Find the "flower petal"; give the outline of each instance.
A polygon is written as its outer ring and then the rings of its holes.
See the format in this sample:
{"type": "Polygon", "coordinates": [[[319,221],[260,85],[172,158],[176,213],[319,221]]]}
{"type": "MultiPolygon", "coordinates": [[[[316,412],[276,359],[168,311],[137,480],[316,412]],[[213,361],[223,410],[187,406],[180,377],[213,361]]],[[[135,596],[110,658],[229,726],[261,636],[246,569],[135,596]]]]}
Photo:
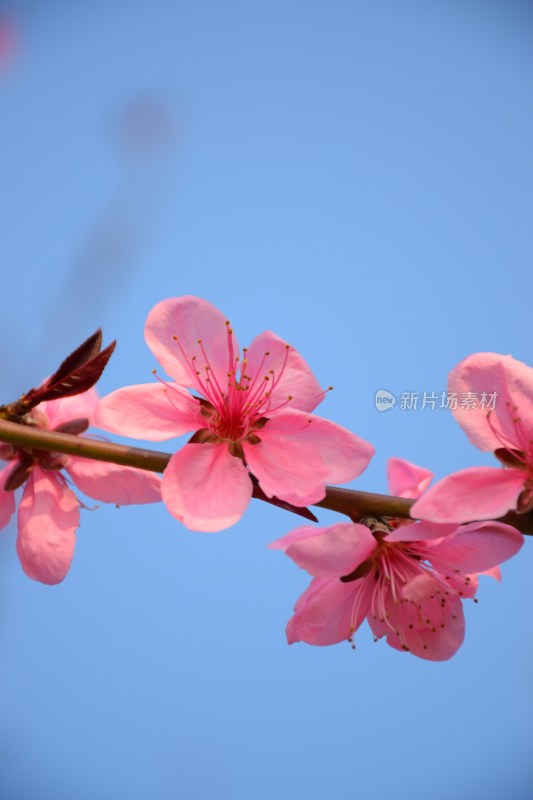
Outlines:
{"type": "Polygon", "coordinates": [[[405,602],[394,602],[391,592],[387,592],[384,602],[385,617],[380,618],[369,615],[369,623],[375,635],[379,638],[386,635],[388,644],[398,650],[407,650],[417,657],[435,661],[447,660],[455,654],[464,640],[465,625],[461,600],[457,594],[445,594],[438,581],[429,575],[418,575],[403,590],[405,602]]]}
{"type": "Polygon", "coordinates": [[[416,541],[429,541],[442,538],[448,536],[456,531],[458,527],[458,523],[446,523],[446,524],[423,521],[418,521],[411,524],[401,525],[390,533],[385,536],[387,542],[416,541]]]}
{"type": "Polygon", "coordinates": [[[432,545],[429,557],[434,567],[440,572],[482,573],[493,568],[515,555],[522,546],[524,541],[523,535],[510,525],[491,521],[482,523],[472,523],[468,525],[461,526],[456,534],[432,545]]]}
{"type": "Polygon", "coordinates": [[[355,523],[343,523],[324,528],[302,527],[271,544],[271,548],[281,549],[301,567],[314,576],[326,576],[339,577],[350,574],[362,563],[367,560],[377,546],[377,542],[367,526],[355,523]]]}
{"type": "Polygon", "coordinates": [[[240,459],[230,455],[227,444],[189,444],[173,455],[163,475],[162,488],[163,499],[169,511],[187,527],[194,530],[213,532],[229,527],[239,520],[247,507],[252,494],[252,485],[248,472],[240,459]]]}
{"type": "Polygon", "coordinates": [[[339,580],[325,577],[316,577],[297,602],[294,615],[287,624],[287,638],[289,645],[300,640],[309,644],[321,646],[331,645],[351,638],[368,613],[371,603],[372,583],[363,578],[350,583],[343,583],[339,580]]]}
{"type": "MultiPolygon", "coordinates": [[[[205,373],[205,366],[209,366],[217,379],[227,385],[227,375],[229,362],[228,345],[228,328],[225,317],[217,308],[207,301],[191,296],[185,296],[165,300],[156,305],[149,313],[145,328],[145,337],[149,348],[168,374],[180,385],[195,388],[205,395],[201,380],[205,373]],[[202,351],[202,345],[207,356],[208,363],[202,351]],[[200,381],[196,374],[196,370],[200,371],[200,381]],[[194,369],[191,361],[196,356],[194,369]]],[[[232,335],[234,355],[239,356],[239,350],[235,335],[232,335]]]]}
{"type": "Polygon", "coordinates": [[[290,407],[309,412],[315,408],[324,398],[324,392],[314,376],[310,368],[301,355],[296,350],[275,334],[270,331],[265,331],[253,340],[248,351],[246,372],[254,377],[259,373],[259,380],[265,375],[269,377],[274,385],[270,398],[272,408],[285,403],[290,395],[292,399],[287,403],[290,407]]]}
{"type": "Polygon", "coordinates": [[[258,480],[261,488],[268,497],[275,496],[297,506],[303,506],[317,502],[324,498],[328,471],[322,459],[314,447],[297,438],[282,436],[266,437],[265,432],[268,425],[261,431],[261,443],[253,445],[243,441],[243,448],[248,466],[253,474],[258,480]]]}
{"type": "Polygon", "coordinates": [[[87,418],[91,424],[99,399],[96,389],[92,388],[82,393],[69,397],[60,398],[55,400],[45,401],[39,404],[36,410],[45,414],[48,421],[48,425],[50,429],[54,429],[59,425],[72,420],[82,418],[87,418]]]}
{"type": "Polygon", "coordinates": [[[201,416],[201,408],[199,402],[186,390],[172,383],[165,384],[157,383],[137,385],[121,388],[102,398],[96,410],[94,421],[94,425],[110,432],[135,438],[161,441],[199,429],[205,424],[201,416]]]}
{"type": "Polygon", "coordinates": [[[496,518],[515,508],[524,483],[524,474],[520,470],[488,467],[475,467],[465,469],[447,476],[432,487],[412,506],[410,513],[412,517],[441,523],[450,522],[457,523],[496,518]]]}
{"type": "Polygon", "coordinates": [[[420,467],[404,459],[392,457],[388,459],[387,466],[387,477],[389,490],[392,495],[405,498],[418,498],[425,492],[434,476],[432,472],[426,469],[420,467]]]}
{"type": "Polygon", "coordinates": [[[79,504],[73,492],[66,487],[58,474],[43,470],[36,466],[26,484],[18,512],[18,529],[17,550],[24,572],[31,578],[46,584],[56,584],[63,580],[70,566],[75,546],[75,532],[79,523],[79,504]]]}
{"type": "Polygon", "coordinates": [[[458,393],[460,398],[462,393],[472,392],[477,394],[477,401],[474,408],[463,408],[460,401],[453,414],[473,444],[484,450],[492,451],[504,447],[516,448],[522,451],[524,444],[533,436],[533,369],[509,355],[502,355],[494,353],[476,353],[466,358],[451,371],[449,378],[449,390],[458,393]],[[497,392],[494,408],[488,417],[487,408],[481,408],[480,400],[483,393],[488,395],[497,392]]]}
{"type": "Polygon", "coordinates": [[[0,471],[0,530],[4,528],[9,522],[15,510],[15,499],[13,491],[4,491],[3,488],[5,481],[13,468],[13,461],[0,471]]]}
{"type": "Polygon", "coordinates": [[[326,482],[343,483],[359,475],[366,467],[375,450],[372,446],[349,431],[325,419],[294,409],[285,409],[272,418],[259,433],[262,442],[254,446],[243,442],[246,458],[251,470],[261,483],[261,487],[269,496],[274,495],[298,505],[317,502],[324,497],[326,482]]]}
{"type": "Polygon", "coordinates": [[[161,501],[161,478],[152,472],[86,458],[69,457],[66,468],[77,487],[88,496],[100,501],[120,505],[151,503],[161,501]]]}

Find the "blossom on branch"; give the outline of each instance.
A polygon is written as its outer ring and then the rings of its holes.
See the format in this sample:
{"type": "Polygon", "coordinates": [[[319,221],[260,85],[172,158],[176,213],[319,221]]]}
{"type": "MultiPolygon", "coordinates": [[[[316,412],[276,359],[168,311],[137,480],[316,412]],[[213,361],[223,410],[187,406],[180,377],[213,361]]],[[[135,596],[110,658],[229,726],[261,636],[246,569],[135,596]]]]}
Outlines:
{"type": "MultiPolygon", "coordinates": [[[[464,621],[462,598],[474,598],[478,583],[477,574],[485,572],[499,578],[498,564],[514,555],[523,543],[523,536],[510,526],[495,522],[475,523],[461,526],[393,519],[366,518],[365,523],[343,523],[323,528],[302,527],[271,544],[270,548],[282,550],[313,577],[311,584],[298,600],[287,628],[288,644],[301,641],[314,645],[330,645],[345,640],[353,642],[353,635],[366,617],[376,638],[386,636],[387,644],[422,658],[435,661],[447,660],[454,655],[464,639],[464,621]]],[[[404,497],[406,492],[422,493],[432,473],[400,459],[389,459],[388,474],[391,491],[404,497]]]]}
{"type": "Polygon", "coordinates": [[[513,509],[522,514],[533,509],[533,369],[509,355],[504,356],[493,353],[477,353],[466,358],[453,369],[449,377],[449,390],[459,393],[470,393],[482,396],[491,393],[496,399],[493,409],[487,409],[483,404],[453,410],[454,415],[472,443],[484,451],[492,451],[503,467],[473,467],[456,472],[439,481],[412,507],[411,516],[438,522],[458,522],[498,518],[513,509]]]}
{"type": "Polygon", "coordinates": [[[146,342],[172,381],[126,387],[115,391],[100,401],[95,424],[108,431],[158,441],[194,432],[188,443],[173,455],[163,475],[162,494],[169,511],[185,525],[193,530],[218,531],[240,520],[252,495],[252,474],[267,497],[276,497],[295,506],[305,506],[324,499],[326,482],[347,483],[365,469],[374,451],[371,445],[340,426],[310,413],[326,395],[297,351],[269,330],[256,337],[248,348],[240,349],[233,329],[222,313],[207,301],[190,296],[165,300],[154,307],[148,317],[145,330],[146,342]]]}
{"type": "MultiPolygon", "coordinates": [[[[9,462],[0,471],[0,530],[7,525],[15,510],[15,490],[24,486],[18,510],[18,527],[17,550],[23,570],[29,577],[47,584],[56,584],[64,579],[72,560],[81,503],[69,486],[71,480],[84,494],[94,499],[119,505],[156,502],[161,499],[160,478],[154,474],[129,467],[23,446],[0,443],[0,460],[9,462]]],[[[18,424],[75,435],[82,435],[91,424],[99,398],[93,386],[100,376],[114,348],[114,344],[101,351],[101,332],[97,331],[66,359],[52,376],[14,402],[0,407],[0,416],[18,424]]]]}

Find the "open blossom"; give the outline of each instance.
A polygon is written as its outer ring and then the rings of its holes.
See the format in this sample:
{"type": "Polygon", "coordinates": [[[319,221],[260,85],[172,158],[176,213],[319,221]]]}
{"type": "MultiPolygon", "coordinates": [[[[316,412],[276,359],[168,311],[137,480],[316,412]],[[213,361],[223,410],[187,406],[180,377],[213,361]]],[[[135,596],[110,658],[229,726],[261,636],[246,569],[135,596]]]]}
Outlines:
{"type": "MultiPolygon", "coordinates": [[[[312,582],[296,603],[295,612],[287,627],[288,643],[300,641],[315,645],[330,645],[345,640],[352,641],[355,632],[366,617],[376,638],[385,637],[390,646],[429,660],[445,660],[454,655],[464,639],[464,621],[462,598],[473,598],[477,589],[477,573],[486,572],[499,577],[497,565],[515,554],[523,543],[523,536],[510,526],[495,522],[474,523],[462,526],[388,519],[384,520],[366,519],[367,524],[343,523],[324,528],[301,527],[269,546],[282,550],[313,576],[312,582]]],[[[388,469],[390,488],[400,495],[413,490],[420,494],[431,473],[399,459],[390,459],[388,469]]]]}
{"type": "MultiPolygon", "coordinates": [[[[161,499],[160,478],[154,474],[128,467],[36,449],[4,444],[0,444],[0,459],[8,462],[0,472],[0,529],[6,526],[15,510],[15,490],[24,484],[22,496],[18,510],[18,527],[17,550],[22,567],[29,577],[47,584],[55,584],[63,580],[70,566],[75,544],[75,532],[78,526],[80,502],[70,488],[66,475],[85,494],[99,501],[123,504],[156,502],[161,499]]],[[[29,412],[23,422],[41,428],[79,435],[90,425],[98,400],[96,390],[90,389],[82,394],[43,402],[29,412]]]]}
{"type": "Polygon", "coordinates": [[[269,330],[256,337],[249,347],[241,350],[229,322],[212,304],[192,296],[165,300],[151,309],[144,332],[149,347],[173,381],[125,387],[102,399],[97,414],[96,423],[106,430],[143,439],[159,441],[195,431],[189,442],[171,458],[162,480],[163,499],[171,513],[191,529],[215,532],[238,522],[252,496],[251,472],[265,494],[301,507],[324,499],[326,482],[343,483],[362,473],[374,452],[371,445],[336,424],[309,414],[325,396],[308,366],[297,351],[269,330]]]}
{"type": "Polygon", "coordinates": [[[456,472],[435,484],[412,508],[412,516],[437,522],[459,522],[500,517],[512,509],[522,513],[533,509],[533,369],[508,355],[504,356],[493,353],[479,353],[467,357],[452,370],[449,377],[449,387],[451,391],[480,398],[491,393],[496,395],[495,407],[489,411],[480,401],[473,407],[459,407],[453,411],[455,417],[473,444],[485,451],[492,451],[504,467],[473,467],[456,472]]]}

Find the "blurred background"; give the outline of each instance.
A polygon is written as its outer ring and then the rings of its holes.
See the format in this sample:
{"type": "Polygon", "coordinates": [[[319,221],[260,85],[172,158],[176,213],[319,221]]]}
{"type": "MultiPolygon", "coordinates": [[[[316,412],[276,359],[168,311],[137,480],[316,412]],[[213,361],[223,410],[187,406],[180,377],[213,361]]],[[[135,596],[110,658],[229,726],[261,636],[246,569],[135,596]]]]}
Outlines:
{"type": "MultiPolygon", "coordinates": [[[[442,476],[456,469],[493,462],[470,445],[448,412],[439,409],[375,411],[375,391],[444,391],[448,372],[464,355],[484,350],[510,354],[533,365],[531,327],[533,6],[526,1],[300,0],[241,1],[0,2],[0,159],[2,403],[38,382],[99,325],[119,346],[99,386],[101,392],[149,380],[156,363],[144,342],[143,327],[148,310],[163,298],[191,293],[211,300],[231,319],[242,345],[268,327],[298,347],[324,386],[335,385],[318,411],[370,440],[378,452],[354,487],[385,492],[386,458],[402,455],[442,476]]],[[[238,526],[215,535],[187,532],[161,506],[83,511],[73,566],[61,586],[46,587],[26,579],[16,559],[14,524],[0,538],[0,800],[213,800],[353,798],[524,800],[533,795],[531,764],[533,657],[531,578],[533,542],[502,568],[503,582],[481,580],[478,606],[468,602],[466,643],[451,661],[435,665],[395,651],[361,627],[353,653],[348,644],[325,649],[286,644],[284,626],[309,578],[267,544],[298,525],[298,518],[254,501],[238,526]]],[[[324,511],[321,523],[338,518],[324,511]]]]}

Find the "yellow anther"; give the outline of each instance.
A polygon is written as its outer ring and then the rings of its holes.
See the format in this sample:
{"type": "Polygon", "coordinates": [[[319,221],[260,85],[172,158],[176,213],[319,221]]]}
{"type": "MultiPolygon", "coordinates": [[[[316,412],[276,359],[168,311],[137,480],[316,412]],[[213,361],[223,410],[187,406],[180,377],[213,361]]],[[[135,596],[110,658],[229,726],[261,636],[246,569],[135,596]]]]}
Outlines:
{"type": "Polygon", "coordinates": [[[230,321],[228,320],[226,320],[224,324],[227,326],[231,325],[230,324],[230,321]]]}
{"type": "Polygon", "coordinates": [[[173,340],[177,341],[178,339],[177,335],[174,335],[172,336],[173,340]]]}
{"type": "Polygon", "coordinates": [[[200,344],[202,343],[202,339],[200,337],[198,340],[197,338],[197,343],[200,344]]]}
{"type": "Polygon", "coordinates": [[[269,350],[268,352],[267,350],[265,353],[265,356],[269,356],[270,354],[269,350]]]}
{"type": "Polygon", "coordinates": [[[292,395],[288,395],[287,399],[289,400],[289,401],[293,399],[293,396],[292,395]]]}
{"type": "Polygon", "coordinates": [[[152,374],[155,375],[156,375],[156,369],[154,369],[156,368],[152,369],[152,374]]]}

